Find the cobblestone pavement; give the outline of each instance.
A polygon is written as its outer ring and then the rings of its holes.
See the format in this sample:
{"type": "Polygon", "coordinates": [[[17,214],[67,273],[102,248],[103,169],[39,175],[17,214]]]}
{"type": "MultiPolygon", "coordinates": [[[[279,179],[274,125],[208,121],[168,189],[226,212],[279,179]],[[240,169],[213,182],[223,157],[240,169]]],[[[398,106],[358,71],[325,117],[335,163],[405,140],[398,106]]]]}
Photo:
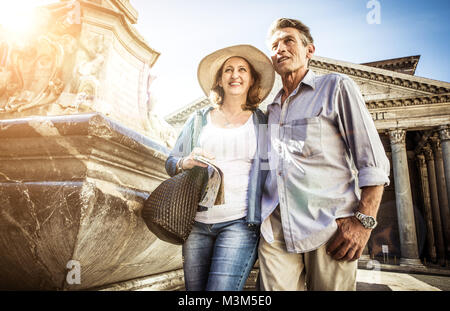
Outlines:
{"type": "Polygon", "coordinates": [[[413,274],[393,272],[370,270],[358,269],[357,276],[357,291],[450,291],[450,276],[425,275],[421,274],[413,274]]]}

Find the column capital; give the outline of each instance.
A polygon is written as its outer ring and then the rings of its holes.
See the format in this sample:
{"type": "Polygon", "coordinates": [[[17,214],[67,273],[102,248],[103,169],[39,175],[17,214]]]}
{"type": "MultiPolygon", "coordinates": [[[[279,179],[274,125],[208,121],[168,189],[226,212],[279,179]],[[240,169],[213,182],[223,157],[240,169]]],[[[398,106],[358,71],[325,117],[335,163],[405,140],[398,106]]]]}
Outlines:
{"type": "Polygon", "coordinates": [[[428,144],[424,146],[422,150],[423,150],[423,153],[427,161],[432,161],[434,160],[434,156],[433,151],[430,145],[428,144]]]}
{"type": "Polygon", "coordinates": [[[398,128],[396,129],[389,129],[389,135],[391,144],[405,144],[406,135],[406,131],[407,130],[398,128]]]}
{"type": "Polygon", "coordinates": [[[444,125],[439,127],[438,131],[440,135],[440,139],[443,141],[450,140],[450,125],[444,125]]]}
{"type": "Polygon", "coordinates": [[[441,150],[441,142],[437,133],[435,133],[435,134],[429,137],[430,142],[434,152],[436,153],[437,152],[441,150]]]}
{"type": "Polygon", "coordinates": [[[423,153],[418,153],[420,154],[416,154],[416,157],[418,162],[420,166],[421,167],[425,167],[426,163],[425,156],[423,153]]]}

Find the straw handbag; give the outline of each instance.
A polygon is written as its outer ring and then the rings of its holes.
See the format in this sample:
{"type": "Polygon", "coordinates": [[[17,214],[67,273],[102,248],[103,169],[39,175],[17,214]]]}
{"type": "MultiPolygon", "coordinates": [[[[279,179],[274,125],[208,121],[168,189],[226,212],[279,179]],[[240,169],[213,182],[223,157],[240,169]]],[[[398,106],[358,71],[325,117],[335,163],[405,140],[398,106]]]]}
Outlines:
{"type": "MultiPolygon", "coordinates": [[[[142,216],[148,228],[161,240],[174,244],[183,244],[187,239],[192,229],[199,202],[203,191],[208,179],[208,169],[197,166],[189,170],[180,173],[170,178],[163,182],[153,191],[145,202],[142,212],[142,216]]],[[[199,127],[198,125],[201,119],[201,115],[197,113],[194,123],[194,129],[193,142],[196,142],[199,134],[197,130],[199,127]]]]}

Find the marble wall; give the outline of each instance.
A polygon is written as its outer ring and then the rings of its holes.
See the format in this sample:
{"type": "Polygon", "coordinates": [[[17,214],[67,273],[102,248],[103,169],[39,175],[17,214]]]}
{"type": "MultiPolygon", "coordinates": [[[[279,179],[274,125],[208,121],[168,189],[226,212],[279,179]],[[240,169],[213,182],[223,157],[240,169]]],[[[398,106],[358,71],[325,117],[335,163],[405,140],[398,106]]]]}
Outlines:
{"type": "Polygon", "coordinates": [[[99,114],[88,114],[80,116],[65,116],[4,120],[0,120],[0,232],[0,289],[86,289],[174,270],[181,269],[181,248],[158,240],[147,228],[140,214],[144,201],[157,185],[167,177],[163,167],[168,150],[150,139],[99,114]],[[81,268],[81,284],[67,284],[66,279],[68,271],[67,264],[71,260],[79,261],[81,268]]]}

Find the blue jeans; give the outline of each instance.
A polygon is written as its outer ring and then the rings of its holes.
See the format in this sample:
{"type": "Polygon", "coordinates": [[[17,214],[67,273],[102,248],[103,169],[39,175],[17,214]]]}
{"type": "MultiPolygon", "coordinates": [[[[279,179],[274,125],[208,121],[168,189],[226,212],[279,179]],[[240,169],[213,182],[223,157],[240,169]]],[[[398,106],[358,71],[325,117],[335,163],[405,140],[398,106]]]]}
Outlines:
{"type": "Polygon", "coordinates": [[[203,290],[212,291],[239,291],[243,289],[244,285],[256,259],[259,236],[259,226],[249,226],[246,222],[244,218],[236,220],[213,224],[206,224],[198,222],[194,223],[193,228],[189,237],[182,247],[183,263],[186,290],[191,291],[199,291],[203,290]]]}

